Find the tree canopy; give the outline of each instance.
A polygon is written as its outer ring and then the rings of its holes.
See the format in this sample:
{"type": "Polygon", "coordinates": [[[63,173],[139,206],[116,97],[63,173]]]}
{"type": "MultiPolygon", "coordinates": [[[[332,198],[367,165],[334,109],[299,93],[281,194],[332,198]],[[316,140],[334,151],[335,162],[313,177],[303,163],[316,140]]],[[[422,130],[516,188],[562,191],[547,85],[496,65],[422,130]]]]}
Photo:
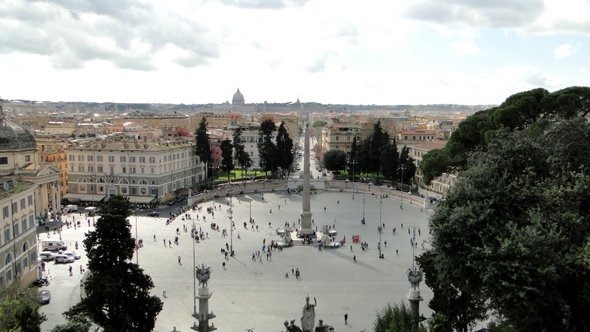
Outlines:
{"type": "Polygon", "coordinates": [[[585,117],[590,111],[590,87],[569,87],[552,93],[540,88],[518,93],[507,98],[502,104],[497,107],[475,113],[460,123],[443,149],[431,151],[424,156],[420,166],[425,183],[429,184],[433,179],[445,172],[465,169],[468,156],[478,148],[484,148],[499,130],[522,130],[543,120],[558,119],[568,119],[574,117],[585,117]]]}
{"type": "Polygon", "coordinates": [[[23,292],[19,292],[19,283],[17,282],[10,287],[12,288],[2,292],[2,301],[0,301],[0,331],[17,332],[40,332],[40,324],[46,320],[46,316],[38,312],[39,307],[37,289],[35,288],[26,288],[23,292]]]}
{"type": "Polygon", "coordinates": [[[434,290],[434,297],[430,304],[439,323],[443,326],[463,331],[477,319],[494,312],[519,331],[590,331],[590,260],[590,160],[590,126],[584,118],[546,120],[537,128],[515,131],[506,128],[499,130],[483,149],[476,150],[468,160],[466,169],[444,199],[439,204],[430,221],[433,236],[431,249],[417,259],[421,267],[425,272],[426,284],[434,290]]]}
{"type": "Polygon", "coordinates": [[[211,153],[211,149],[209,141],[209,136],[207,133],[207,125],[206,118],[203,116],[195,133],[196,145],[196,155],[199,156],[201,162],[209,164],[212,159],[211,153]]]}
{"type": "Polygon", "coordinates": [[[323,162],[326,169],[333,171],[339,171],[345,169],[347,162],[347,157],[345,152],[341,150],[330,150],[324,154],[323,162]]]}
{"type": "Polygon", "coordinates": [[[289,174],[294,160],[293,141],[290,137],[285,127],[284,120],[280,125],[277,132],[276,140],[276,144],[278,156],[278,165],[282,170],[282,171],[287,173],[287,175],[289,174]]]}
{"type": "Polygon", "coordinates": [[[276,124],[271,120],[264,120],[261,124],[259,133],[260,137],[259,138],[258,147],[260,159],[259,164],[262,169],[266,172],[270,171],[275,172],[278,167],[278,156],[276,143],[272,139],[273,134],[276,130],[276,124]]]}
{"type": "Polygon", "coordinates": [[[230,140],[228,139],[227,139],[222,141],[220,146],[221,150],[222,157],[221,168],[228,173],[228,181],[230,178],[230,172],[234,169],[233,152],[233,146],[230,140]]]}
{"type": "Polygon", "coordinates": [[[66,313],[69,318],[78,315],[87,317],[106,331],[149,331],[153,330],[156,318],[163,305],[161,300],[157,296],[152,296],[148,293],[154,286],[152,280],[138,265],[131,262],[137,241],[131,237],[130,225],[126,218],[130,215],[129,208],[130,204],[128,200],[121,196],[112,196],[101,209],[101,215],[96,224],[96,229],[89,232],[86,238],[83,242],[89,259],[88,268],[89,274],[84,284],[86,296],[66,313]]]}
{"type": "Polygon", "coordinates": [[[240,126],[238,126],[235,130],[233,134],[234,158],[238,165],[244,170],[250,168],[252,163],[251,159],[249,155],[246,151],[241,137],[242,133],[240,126]]]}

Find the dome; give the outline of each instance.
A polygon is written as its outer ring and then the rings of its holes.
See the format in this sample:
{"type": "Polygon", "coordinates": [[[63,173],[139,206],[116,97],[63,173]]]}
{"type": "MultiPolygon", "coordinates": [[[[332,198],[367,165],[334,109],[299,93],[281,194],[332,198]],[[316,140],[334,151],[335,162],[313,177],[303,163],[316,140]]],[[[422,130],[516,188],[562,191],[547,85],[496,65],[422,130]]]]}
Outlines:
{"type": "Polygon", "coordinates": [[[232,105],[244,105],[245,103],[244,97],[238,88],[236,92],[233,96],[232,101],[232,105]]]}
{"type": "Polygon", "coordinates": [[[36,142],[33,135],[22,127],[8,120],[2,119],[0,122],[0,151],[36,150],[36,142]]]}

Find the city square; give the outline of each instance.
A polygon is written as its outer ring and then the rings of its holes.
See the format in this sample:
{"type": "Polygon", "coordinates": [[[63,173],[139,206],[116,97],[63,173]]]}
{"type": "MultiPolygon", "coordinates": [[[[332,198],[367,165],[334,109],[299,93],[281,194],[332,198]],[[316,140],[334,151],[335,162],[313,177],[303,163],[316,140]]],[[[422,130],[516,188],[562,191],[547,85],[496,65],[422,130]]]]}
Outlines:
{"type": "MultiPolygon", "coordinates": [[[[193,248],[190,235],[192,224],[209,236],[195,244],[195,264],[210,266],[212,271],[209,287],[213,294],[209,301],[209,309],[217,316],[210,321],[221,331],[243,331],[252,327],[254,331],[280,331],[284,321],[294,320],[298,325],[306,295],[317,299],[316,322],[320,319],[339,330],[360,331],[364,329],[371,330],[377,313],[389,304],[397,304],[406,299],[410,287],[406,273],[412,262],[412,248],[410,242],[415,230],[416,241],[415,254],[419,255],[429,244],[426,211],[420,206],[403,202],[389,189],[373,188],[372,193],[337,191],[311,194],[311,209],[314,226],[331,225],[338,231],[337,240],[346,240],[342,248],[318,250],[317,246],[296,246],[275,251],[267,261],[266,252],[252,260],[253,252],[262,251],[263,240],[267,244],[280,238],[275,231],[286,223],[297,224],[302,202],[301,195],[278,191],[223,197],[200,203],[201,212],[189,210],[190,219],[183,213],[167,225],[167,215],[158,218],[132,215],[129,219],[133,237],[135,233],[144,242],[135,259],[155,283],[153,294],[162,298],[164,306],[157,319],[155,331],[188,331],[196,320],[191,316],[194,310],[193,293],[193,248]],[[384,259],[378,259],[379,219],[385,225],[381,236],[384,259]],[[235,255],[226,260],[221,249],[226,249],[226,244],[233,244],[235,255]],[[352,243],[352,235],[359,235],[360,241],[368,243],[368,249],[362,250],[359,243],[352,243]],[[297,280],[291,269],[299,269],[301,277],[297,280]],[[230,215],[235,222],[235,229],[230,232],[230,215]],[[251,217],[255,224],[247,223],[248,230],[242,225],[251,217]],[[219,231],[212,230],[211,223],[219,224],[219,231]],[[366,224],[361,224],[364,204],[366,224]],[[348,325],[344,324],[344,314],[348,314],[348,325]],[[207,208],[213,208],[214,215],[207,213],[207,208]],[[222,236],[224,228],[229,235],[222,236]],[[173,242],[178,236],[178,246],[173,242]]],[[[86,256],[81,259],[74,264],[74,276],[69,276],[66,265],[47,264],[51,278],[52,303],[41,308],[49,320],[42,325],[43,332],[66,320],[60,314],[77,302],[80,295],[80,266],[86,265],[86,256]]],[[[85,232],[91,229],[92,221],[83,215],[73,214],[67,217],[82,221],[79,228],[64,228],[60,236],[69,244],[81,243],[85,232]]],[[[428,317],[429,311],[426,304],[432,295],[423,283],[421,313],[428,317]]]]}

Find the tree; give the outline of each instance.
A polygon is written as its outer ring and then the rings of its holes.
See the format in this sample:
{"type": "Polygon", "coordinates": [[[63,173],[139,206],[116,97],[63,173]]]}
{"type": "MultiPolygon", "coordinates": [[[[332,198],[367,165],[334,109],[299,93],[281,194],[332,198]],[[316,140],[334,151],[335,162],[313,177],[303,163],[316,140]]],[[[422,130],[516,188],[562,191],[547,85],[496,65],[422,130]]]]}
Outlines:
{"type": "Polygon", "coordinates": [[[403,184],[410,184],[415,174],[416,168],[414,160],[409,155],[409,148],[406,146],[404,146],[401,151],[399,158],[399,178],[402,184],[402,191],[403,189],[403,184]]]}
{"type": "Polygon", "coordinates": [[[471,320],[490,311],[496,312],[518,331],[590,331],[590,318],[587,314],[590,309],[590,266],[583,257],[587,257],[590,240],[590,147],[587,143],[590,139],[590,126],[586,119],[553,121],[543,131],[531,130],[511,131],[507,129],[500,130],[484,149],[475,152],[470,159],[466,169],[445,198],[439,204],[429,223],[433,232],[432,249],[417,260],[425,272],[427,285],[433,289],[434,297],[430,304],[437,315],[447,321],[462,321],[464,326],[471,320]],[[466,299],[464,309],[456,305],[460,296],[466,299]]]}
{"type": "Polygon", "coordinates": [[[359,173],[360,169],[358,167],[359,162],[358,159],[358,151],[357,140],[357,136],[355,135],[351,144],[351,148],[348,157],[348,162],[347,164],[349,173],[353,173],[355,172],[359,173]]]}
{"type": "Polygon", "coordinates": [[[416,326],[414,319],[410,310],[406,306],[403,301],[400,305],[393,306],[389,305],[377,314],[377,318],[374,323],[374,332],[426,332],[425,328],[421,326],[416,326]]]}
{"type": "Polygon", "coordinates": [[[380,159],[382,152],[383,148],[389,143],[389,134],[382,129],[381,122],[379,121],[373,125],[373,131],[369,137],[367,141],[368,147],[368,170],[380,172],[380,159]]]}
{"type": "Polygon", "coordinates": [[[347,157],[345,152],[341,150],[330,150],[324,154],[324,165],[326,169],[333,171],[337,171],[342,170],[346,168],[347,157]]]}
{"type": "MultiPolygon", "coordinates": [[[[211,161],[212,160],[210,143],[209,142],[209,136],[207,133],[207,125],[206,118],[203,116],[198,128],[195,133],[196,141],[196,155],[199,156],[201,162],[205,163],[210,170],[212,166],[211,161]]],[[[208,174],[212,174],[209,171],[208,174]]]]}
{"type": "Polygon", "coordinates": [[[0,303],[0,331],[17,332],[39,332],[41,323],[46,320],[45,315],[38,312],[39,305],[38,300],[37,289],[33,288],[29,288],[22,292],[17,292],[18,286],[18,282],[10,286],[14,288],[6,291],[2,294],[4,298],[0,303]]]}
{"type": "Polygon", "coordinates": [[[234,169],[233,152],[233,146],[230,140],[226,139],[221,142],[221,149],[222,161],[221,166],[223,170],[227,172],[228,176],[228,182],[230,179],[230,172],[234,169]]]}
{"type": "Polygon", "coordinates": [[[380,170],[384,177],[389,180],[393,182],[397,179],[397,171],[399,167],[399,155],[394,139],[394,143],[387,142],[383,147],[381,152],[380,161],[380,170]]]}
{"type": "Polygon", "coordinates": [[[276,145],[279,156],[278,165],[284,172],[286,171],[288,176],[294,160],[293,142],[285,128],[284,120],[279,127],[277,132],[276,141],[276,145]]]}
{"type": "Polygon", "coordinates": [[[239,125],[235,130],[233,134],[234,158],[243,171],[244,171],[252,166],[251,163],[252,163],[251,159],[249,155],[245,150],[243,142],[241,137],[242,131],[239,125]]]}
{"type": "Polygon", "coordinates": [[[276,127],[275,123],[271,120],[264,120],[261,124],[259,133],[260,137],[258,144],[259,155],[260,157],[260,161],[259,165],[265,172],[265,173],[269,171],[274,172],[278,169],[278,152],[276,144],[273,142],[272,137],[275,130],[276,132],[276,127]]]}
{"type": "Polygon", "coordinates": [[[64,324],[60,324],[52,329],[51,332],[86,332],[90,331],[91,325],[89,321],[84,316],[76,315],[71,317],[66,317],[68,318],[68,322],[64,324]]]}
{"type": "Polygon", "coordinates": [[[125,198],[118,195],[110,198],[101,210],[101,217],[97,220],[95,231],[90,231],[83,242],[89,259],[88,268],[90,273],[84,284],[86,297],[64,314],[70,317],[81,315],[87,317],[106,331],[149,331],[153,330],[156,318],[163,305],[161,300],[157,297],[149,294],[154,285],[151,278],[137,265],[131,262],[137,241],[131,237],[130,226],[127,218],[130,214],[129,210],[130,202],[125,198]]]}

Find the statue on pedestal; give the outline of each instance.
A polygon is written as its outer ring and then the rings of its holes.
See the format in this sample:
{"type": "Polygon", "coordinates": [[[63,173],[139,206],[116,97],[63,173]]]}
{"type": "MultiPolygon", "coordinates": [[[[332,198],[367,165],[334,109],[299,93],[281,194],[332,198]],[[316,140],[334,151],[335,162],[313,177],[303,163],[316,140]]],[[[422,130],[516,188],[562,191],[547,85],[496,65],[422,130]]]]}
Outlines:
{"type": "Polygon", "coordinates": [[[423,276],[423,272],[418,269],[414,266],[411,268],[409,268],[407,272],[408,280],[410,283],[412,288],[414,289],[418,289],[420,283],[421,283],[423,276]]]}
{"type": "Polygon", "coordinates": [[[312,332],[314,331],[315,319],[315,308],[317,305],[317,301],[315,297],[314,298],[314,304],[312,305],[309,300],[309,296],[306,296],[306,303],[303,308],[302,313],[301,321],[301,325],[303,332],[312,332]]]}

